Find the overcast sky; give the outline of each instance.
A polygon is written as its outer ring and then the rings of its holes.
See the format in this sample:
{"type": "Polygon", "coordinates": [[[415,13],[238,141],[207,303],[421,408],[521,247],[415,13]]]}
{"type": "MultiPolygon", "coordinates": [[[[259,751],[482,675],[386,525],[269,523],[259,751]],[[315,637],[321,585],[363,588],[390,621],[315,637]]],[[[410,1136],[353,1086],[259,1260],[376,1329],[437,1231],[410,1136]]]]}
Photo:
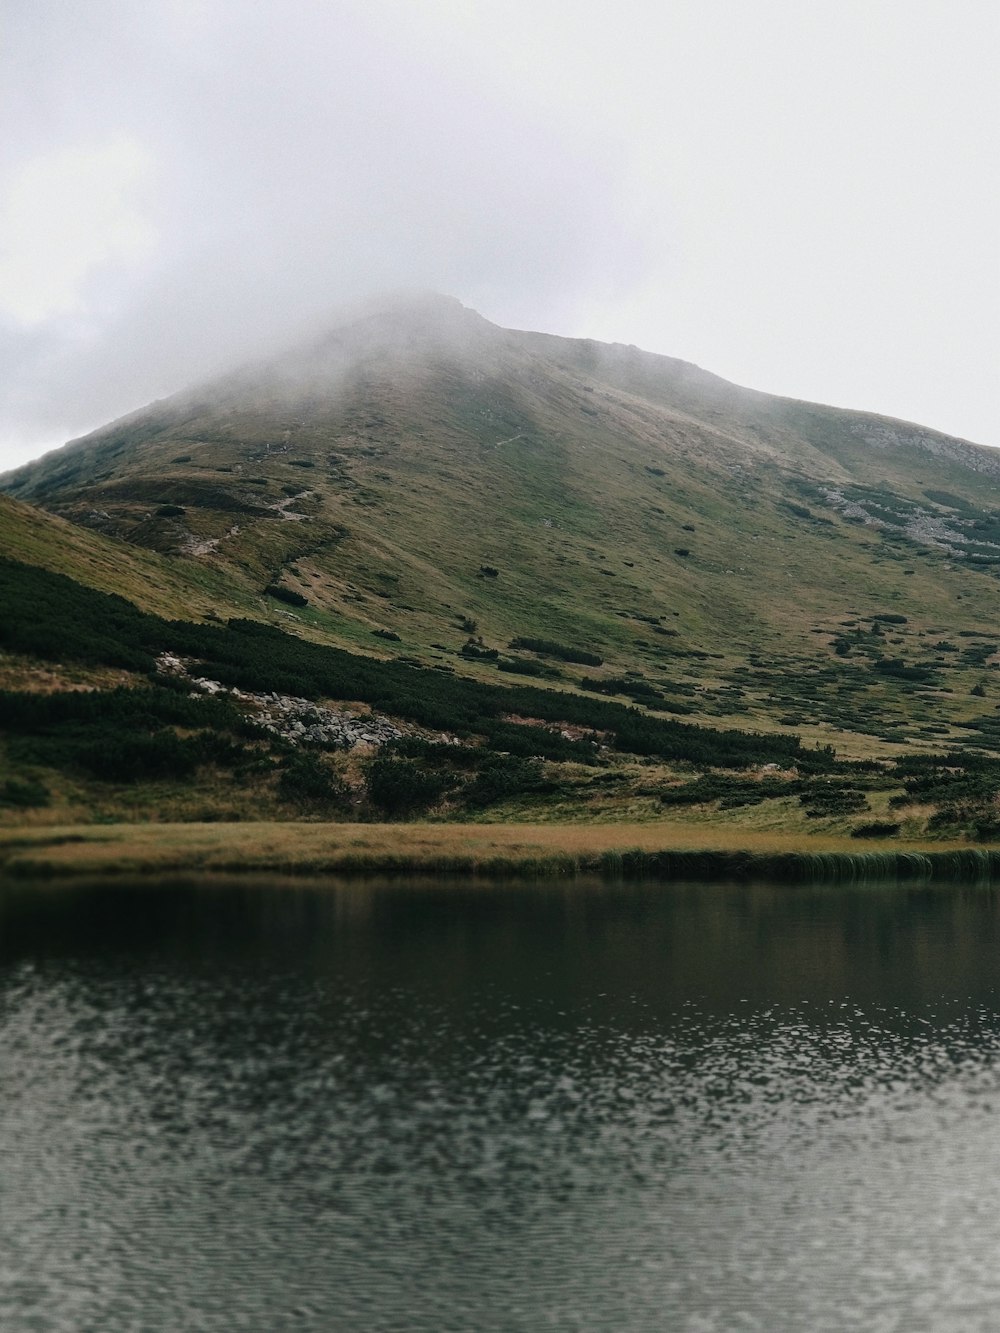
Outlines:
{"type": "Polygon", "coordinates": [[[245,357],[293,339],[356,297],[405,286],[448,292],[502,325],[625,342],[686,359],[751,387],[904,417],[985,443],[1000,444],[1000,2],[992,0],[366,0],[0,0],[0,467],[11,466],[245,357]]]}

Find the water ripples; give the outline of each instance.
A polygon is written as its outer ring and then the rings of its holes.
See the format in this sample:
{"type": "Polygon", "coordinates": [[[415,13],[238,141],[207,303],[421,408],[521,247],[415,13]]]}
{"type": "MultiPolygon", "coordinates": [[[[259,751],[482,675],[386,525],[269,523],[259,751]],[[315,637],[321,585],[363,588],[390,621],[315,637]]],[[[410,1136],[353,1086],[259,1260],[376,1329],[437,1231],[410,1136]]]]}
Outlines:
{"type": "MultiPolygon", "coordinates": [[[[315,919],[267,892],[267,935],[223,930],[230,910],[245,922],[246,898],[216,903],[223,918],[194,950],[190,930],[136,948],[128,918],[107,948],[9,948],[0,970],[0,1328],[19,1330],[435,1329],[925,1330],[988,1330],[1000,1324],[1000,1280],[995,1271],[1000,1173],[1000,1022],[986,962],[969,939],[952,987],[898,997],[892,970],[857,995],[824,982],[798,997],[761,994],[761,956],[732,957],[720,980],[716,953],[692,920],[688,948],[705,951],[702,972],[623,975],[614,959],[642,953],[656,905],[625,890],[600,906],[607,952],[591,937],[585,979],[555,928],[527,958],[510,940],[536,938],[538,906],[522,894],[500,895],[460,985],[442,972],[433,929],[403,933],[333,914],[317,950],[315,919]],[[737,970],[751,999],[731,999],[737,970]]],[[[801,949],[832,929],[828,902],[817,917],[795,910],[801,949]]],[[[681,948],[686,921],[672,903],[670,935],[681,948]]],[[[477,912],[472,899],[451,890],[450,912],[477,912]]],[[[855,936],[865,903],[845,898],[855,936]]],[[[747,904],[734,889],[728,907],[737,918],[747,904]]]]}

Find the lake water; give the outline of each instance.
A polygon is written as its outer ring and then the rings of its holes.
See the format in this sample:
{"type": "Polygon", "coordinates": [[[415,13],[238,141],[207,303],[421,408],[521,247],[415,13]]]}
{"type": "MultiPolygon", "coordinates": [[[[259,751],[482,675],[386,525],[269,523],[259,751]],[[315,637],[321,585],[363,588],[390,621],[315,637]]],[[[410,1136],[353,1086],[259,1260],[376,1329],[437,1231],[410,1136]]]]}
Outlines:
{"type": "Polygon", "coordinates": [[[423,883],[376,886],[137,886],[0,889],[0,1321],[4,1333],[232,1330],[645,1330],[960,1331],[1000,1329],[1000,898],[991,888],[522,885],[499,887],[423,883]]]}

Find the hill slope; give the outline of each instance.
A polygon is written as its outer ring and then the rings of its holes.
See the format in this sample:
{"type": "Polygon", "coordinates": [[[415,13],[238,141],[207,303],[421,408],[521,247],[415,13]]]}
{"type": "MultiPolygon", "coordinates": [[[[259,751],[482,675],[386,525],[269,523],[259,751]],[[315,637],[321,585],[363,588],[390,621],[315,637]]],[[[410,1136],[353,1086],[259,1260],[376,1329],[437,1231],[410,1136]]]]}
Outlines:
{"type": "MultiPolygon", "coordinates": [[[[716,724],[788,729],[862,753],[875,744],[951,743],[993,708],[1000,531],[1000,454],[905,422],[786,400],[733,386],[686,363],[624,347],[500,329],[446,297],[386,305],[352,319],[306,347],[156,403],[1,479],[8,494],[85,528],[91,547],[31,561],[130,597],[146,610],[189,616],[247,614],[356,651],[389,653],[497,679],[497,666],[561,690],[585,687],[716,724]],[[114,540],[120,582],[98,576],[100,538],[114,540]]],[[[5,532],[24,522],[24,509],[0,511],[5,532]]]]}

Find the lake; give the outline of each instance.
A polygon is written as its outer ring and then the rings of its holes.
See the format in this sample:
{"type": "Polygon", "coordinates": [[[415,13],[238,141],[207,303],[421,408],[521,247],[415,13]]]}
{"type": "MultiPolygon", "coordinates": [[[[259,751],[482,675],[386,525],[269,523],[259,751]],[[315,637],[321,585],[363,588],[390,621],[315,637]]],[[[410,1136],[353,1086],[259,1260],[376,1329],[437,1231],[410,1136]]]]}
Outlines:
{"type": "Polygon", "coordinates": [[[7,1333],[227,1330],[647,1330],[959,1331],[1000,1328],[1000,897],[991,887],[522,884],[491,886],[427,881],[368,885],[211,884],[0,887],[0,1327],[7,1333]]]}

